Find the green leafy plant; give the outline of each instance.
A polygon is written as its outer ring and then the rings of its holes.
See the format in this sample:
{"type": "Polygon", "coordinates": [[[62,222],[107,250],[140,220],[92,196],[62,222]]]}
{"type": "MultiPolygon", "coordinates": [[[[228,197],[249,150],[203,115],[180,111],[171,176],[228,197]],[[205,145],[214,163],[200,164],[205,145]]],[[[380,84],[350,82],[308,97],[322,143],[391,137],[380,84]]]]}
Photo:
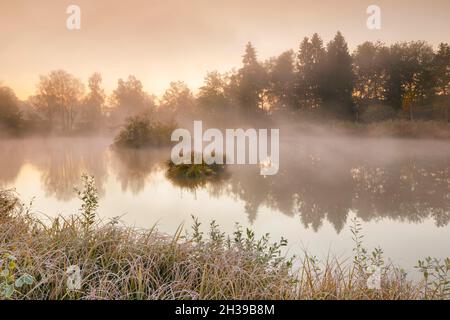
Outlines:
{"type": "Polygon", "coordinates": [[[416,267],[422,274],[424,279],[425,285],[424,292],[425,298],[438,298],[445,299],[450,297],[450,280],[449,276],[450,270],[450,259],[447,257],[444,261],[434,258],[428,257],[423,260],[419,260],[416,267]]]}
{"type": "Polygon", "coordinates": [[[16,257],[12,255],[8,254],[4,254],[0,262],[0,297],[8,299],[12,298],[17,289],[21,288],[26,285],[33,285],[34,279],[30,274],[24,273],[17,278],[16,274],[17,272],[16,257]]]}
{"type": "Polygon", "coordinates": [[[350,230],[352,234],[352,238],[355,244],[353,249],[354,253],[353,264],[356,269],[359,279],[363,281],[367,281],[370,276],[374,273],[376,269],[379,269],[381,273],[380,277],[387,272],[387,268],[384,261],[383,254],[384,253],[382,249],[378,247],[373,250],[369,254],[367,249],[364,247],[363,242],[364,235],[362,233],[362,226],[360,221],[355,217],[351,222],[350,230]]]}
{"type": "Polygon", "coordinates": [[[357,267],[359,272],[365,272],[368,263],[367,252],[366,248],[363,245],[363,240],[364,236],[362,233],[362,228],[361,224],[357,218],[352,218],[352,224],[350,230],[352,234],[352,238],[355,244],[353,250],[355,254],[353,261],[354,265],[357,267]]]}
{"type": "Polygon", "coordinates": [[[82,174],[83,189],[74,188],[79,198],[82,201],[82,205],[80,209],[81,218],[81,222],[85,230],[88,231],[95,222],[97,215],[97,211],[99,203],[98,191],[95,185],[94,177],[86,174],[82,174]]]}

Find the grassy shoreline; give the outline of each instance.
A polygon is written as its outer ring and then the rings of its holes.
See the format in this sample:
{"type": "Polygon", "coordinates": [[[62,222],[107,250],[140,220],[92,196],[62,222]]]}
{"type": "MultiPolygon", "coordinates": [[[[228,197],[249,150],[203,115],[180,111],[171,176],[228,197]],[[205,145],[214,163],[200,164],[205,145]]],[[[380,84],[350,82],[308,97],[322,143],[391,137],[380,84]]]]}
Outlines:
{"type": "Polygon", "coordinates": [[[450,122],[440,121],[424,121],[422,120],[412,121],[401,119],[395,119],[368,123],[345,121],[329,121],[328,123],[313,121],[298,122],[297,124],[288,125],[287,128],[296,133],[302,133],[314,136],[321,136],[325,137],[334,136],[354,136],[366,138],[380,138],[419,139],[430,139],[446,141],[450,138],[450,122]]]}
{"type": "Polygon", "coordinates": [[[47,224],[34,217],[29,208],[21,203],[13,191],[0,191],[0,299],[448,299],[450,295],[450,260],[443,262],[431,259],[419,262],[418,266],[424,277],[421,281],[412,282],[401,269],[385,263],[381,249],[368,252],[363,245],[360,224],[355,220],[352,229],[355,242],[354,257],[346,260],[331,258],[321,262],[308,254],[295,258],[299,267],[294,267],[293,260],[282,256],[282,247],[286,245],[285,239],[272,244],[268,234],[258,239],[251,230],[245,230],[238,226],[233,234],[225,235],[213,221],[209,226],[209,232],[202,234],[199,221],[194,219],[191,231],[185,232],[181,226],[172,237],[159,233],[156,228],[141,230],[120,225],[118,221],[100,222],[96,216],[98,198],[93,178],[84,175],[84,188],[77,191],[82,204],[79,213],[69,218],[56,218],[47,224]],[[67,286],[69,275],[66,271],[75,265],[81,269],[81,288],[70,290],[67,286]],[[368,288],[369,266],[379,266],[381,278],[380,289],[368,288]]]}

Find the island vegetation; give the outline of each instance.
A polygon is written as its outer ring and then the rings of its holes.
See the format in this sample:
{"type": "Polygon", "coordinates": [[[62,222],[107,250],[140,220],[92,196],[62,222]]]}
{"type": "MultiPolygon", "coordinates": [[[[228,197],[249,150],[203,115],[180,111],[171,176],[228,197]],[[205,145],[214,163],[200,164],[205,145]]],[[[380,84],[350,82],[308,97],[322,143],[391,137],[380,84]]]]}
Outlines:
{"type": "Polygon", "coordinates": [[[224,181],[229,177],[226,170],[226,166],[223,164],[206,164],[204,161],[200,164],[195,164],[194,159],[195,152],[191,152],[191,164],[175,164],[171,161],[167,161],[167,167],[166,176],[173,184],[181,187],[195,190],[199,187],[203,187],[209,183],[214,183],[219,184],[224,181]]]}
{"type": "Polygon", "coordinates": [[[158,121],[154,122],[149,114],[145,114],[141,115],[137,115],[127,119],[124,128],[122,128],[116,137],[114,144],[120,148],[134,148],[157,147],[162,147],[170,145],[170,136],[172,132],[177,126],[174,124],[165,124],[158,121]]]}

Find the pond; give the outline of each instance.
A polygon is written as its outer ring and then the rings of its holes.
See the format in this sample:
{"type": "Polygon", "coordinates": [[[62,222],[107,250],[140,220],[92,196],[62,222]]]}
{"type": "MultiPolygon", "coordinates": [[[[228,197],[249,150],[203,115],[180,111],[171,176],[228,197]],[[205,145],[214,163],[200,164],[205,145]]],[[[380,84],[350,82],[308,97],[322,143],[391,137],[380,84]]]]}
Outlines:
{"type": "Polygon", "coordinates": [[[280,142],[280,169],[277,175],[264,177],[259,174],[259,167],[231,165],[218,178],[191,185],[179,183],[167,174],[167,162],[170,157],[170,149],[125,150],[119,151],[110,147],[112,138],[40,138],[0,141],[0,188],[15,188],[24,203],[32,202],[33,212],[45,219],[50,216],[76,214],[80,205],[73,188],[79,184],[82,173],[94,175],[100,195],[99,215],[104,221],[119,216],[124,224],[142,228],[149,228],[156,224],[161,232],[174,233],[182,222],[187,229],[191,223],[191,214],[197,217],[206,225],[213,219],[229,234],[233,231],[236,223],[250,227],[258,234],[270,233],[272,239],[277,240],[282,236],[289,240],[287,254],[298,254],[306,250],[320,258],[332,255],[351,258],[354,245],[349,227],[356,216],[362,223],[365,246],[370,249],[380,246],[391,260],[411,272],[418,259],[428,256],[443,258],[450,255],[450,142],[442,141],[332,137],[303,137],[284,137],[280,142]]]}

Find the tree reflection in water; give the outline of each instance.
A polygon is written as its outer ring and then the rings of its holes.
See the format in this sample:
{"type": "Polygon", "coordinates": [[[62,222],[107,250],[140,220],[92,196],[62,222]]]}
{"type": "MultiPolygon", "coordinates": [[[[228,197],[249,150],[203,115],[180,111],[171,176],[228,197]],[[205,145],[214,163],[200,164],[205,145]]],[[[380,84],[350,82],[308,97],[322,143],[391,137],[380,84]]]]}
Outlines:
{"type": "MultiPolygon", "coordinates": [[[[186,186],[166,177],[176,188],[187,188],[189,192],[204,190],[219,202],[223,195],[246,203],[243,208],[250,222],[256,221],[259,210],[264,206],[291,216],[297,216],[305,226],[317,231],[324,221],[329,221],[339,233],[342,229],[351,210],[364,221],[380,218],[387,218],[415,223],[419,223],[428,218],[432,218],[437,226],[446,226],[450,219],[450,150],[448,142],[435,142],[399,140],[372,141],[361,139],[333,139],[304,139],[293,145],[281,143],[280,170],[277,175],[265,177],[259,175],[259,166],[227,166],[227,175],[218,179],[196,182],[194,187],[186,186]]],[[[104,194],[109,171],[120,183],[122,191],[130,191],[136,195],[158,174],[164,176],[171,149],[125,150],[111,150],[107,140],[77,139],[73,140],[54,139],[46,141],[0,141],[0,150],[10,158],[2,157],[0,161],[0,185],[12,184],[26,162],[40,170],[41,183],[47,194],[64,201],[74,198],[73,187],[78,184],[82,171],[94,175],[99,189],[104,194]]]]}

